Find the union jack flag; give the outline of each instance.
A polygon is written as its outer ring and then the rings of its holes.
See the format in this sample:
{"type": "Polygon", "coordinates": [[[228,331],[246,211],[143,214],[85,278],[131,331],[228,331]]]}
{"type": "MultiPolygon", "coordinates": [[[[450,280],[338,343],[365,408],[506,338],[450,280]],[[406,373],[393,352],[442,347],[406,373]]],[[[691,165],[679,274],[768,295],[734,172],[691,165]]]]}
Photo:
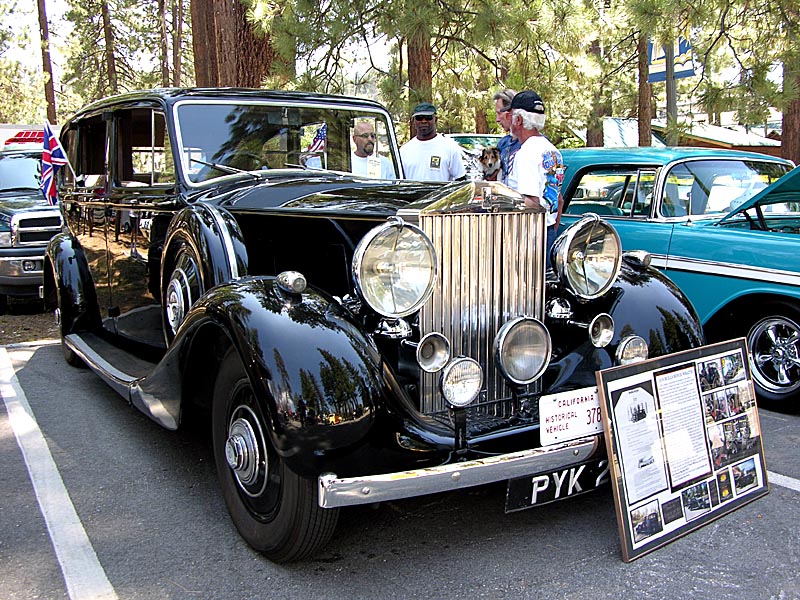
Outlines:
{"type": "Polygon", "coordinates": [[[40,188],[45,198],[50,205],[57,205],[57,191],[55,183],[55,175],[60,168],[68,164],[66,155],[57,138],[53,132],[49,123],[46,121],[44,125],[44,133],[43,150],[41,162],[41,177],[40,188]]]}
{"type": "Polygon", "coordinates": [[[327,124],[323,123],[317,130],[314,138],[308,148],[308,152],[315,152],[324,151],[326,147],[327,137],[327,124]]]}

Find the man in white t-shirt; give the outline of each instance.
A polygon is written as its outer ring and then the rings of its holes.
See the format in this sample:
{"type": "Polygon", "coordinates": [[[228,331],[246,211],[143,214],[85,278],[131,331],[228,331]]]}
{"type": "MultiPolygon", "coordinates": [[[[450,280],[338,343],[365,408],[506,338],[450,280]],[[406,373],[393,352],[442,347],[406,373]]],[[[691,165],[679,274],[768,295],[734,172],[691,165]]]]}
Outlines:
{"type": "Polygon", "coordinates": [[[432,103],[422,102],[415,107],[412,116],[416,129],[416,136],[401,147],[400,152],[406,179],[421,181],[452,181],[465,178],[466,172],[462,157],[461,147],[453,140],[436,132],[436,108],[432,103]]]}
{"type": "Polygon", "coordinates": [[[358,121],[354,127],[352,138],[353,144],[353,150],[351,154],[351,173],[372,178],[388,179],[392,180],[397,178],[393,165],[387,158],[375,153],[377,138],[372,124],[368,121],[358,121]]]}
{"type": "Polygon", "coordinates": [[[561,195],[560,190],[565,170],[561,153],[541,132],[545,122],[545,108],[541,98],[535,91],[523,91],[516,95],[511,102],[511,134],[519,139],[521,147],[510,159],[508,178],[508,185],[525,196],[526,205],[542,209],[547,212],[546,222],[547,228],[547,266],[550,266],[550,249],[554,241],[561,211],[561,195]]]}

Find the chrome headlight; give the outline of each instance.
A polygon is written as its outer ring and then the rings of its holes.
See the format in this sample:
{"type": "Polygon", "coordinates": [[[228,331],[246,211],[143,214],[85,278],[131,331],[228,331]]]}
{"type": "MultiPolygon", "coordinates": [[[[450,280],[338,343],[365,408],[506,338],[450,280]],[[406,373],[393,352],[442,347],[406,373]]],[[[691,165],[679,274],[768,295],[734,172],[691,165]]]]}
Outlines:
{"type": "Polygon", "coordinates": [[[552,349],[551,340],[549,333],[545,326],[537,319],[528,317],[519,317],[504,324],[499,331],[495,341],[495,351],[499,368],[505,377],[513,383],[524,385],[533,382],[543,373],[550,361],[552,349]]]}
{"type": "Polygon", "coordinates": [[[619,365],[625,365],[645,360],[648,358],[649,352],[648,346],[645,340],[639,336],[633,335],[625,338],[621,341],[617,348],[615,355],[616,360],[619,365]]]}
{"type": "Polygon", "coordinates": [[[555,242],[551,251],[552,261],[560,280],[568,286],[574,294],[583,299],[592,299],[603,295],[613,284],[617,277],[620,269],[622,252],[619,236],[612,226],[594,214],[588,214],[567,228],[555,242]]]}
{"type": "Polygon", "coordinates": [[[459,357],[450,362],[444,369],[441,378],[441,391],[448,403],[457,408],[465,407],[474,401],[477,397],[482,386],[483,374],[479,363],[473,359],[464,357],[459,357]]]}
{"type": "Polygon", "coordinates": [[[399,219],[393,219],[387,223],[372,230],[361,241],[354,252],[353,269],[356,288],[366,303],[379,314],[394,318],[408,315],[418,310],[432,293],[437,274],[436,254],[432,243],[422,230],[399,219]]]}

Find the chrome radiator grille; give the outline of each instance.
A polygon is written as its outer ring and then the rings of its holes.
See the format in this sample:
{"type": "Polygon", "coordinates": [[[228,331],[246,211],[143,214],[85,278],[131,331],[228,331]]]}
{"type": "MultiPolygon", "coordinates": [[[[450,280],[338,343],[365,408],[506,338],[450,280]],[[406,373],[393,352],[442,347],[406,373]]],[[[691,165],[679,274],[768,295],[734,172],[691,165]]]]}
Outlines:
{"type": "Polygon", "coordinates": [[[61,218],[60,213],[56,208],[51,211],[38,211],[16,215],[12,220],[12,229],[14,233],[13,245],[18,247],[29,246],[40,246],[45,244],[55,235],[61,231],[61,218]]]}
{"type": "MultiPolygon", "coordinates": [[[[438,286],[420,313],[421,336],[437,330],[451,341],[451,356],[468,356],[478,361],[484,369],[484,386],[478,402],[487,403],[510,398],[511,392],[495,365],[493,346],[496,334],[501,326],[511,318],[524,315],[542,319],[544,300],[544,261],[545,234],[544,215],[526,212],[463,214],[420,213],[419,224],[433,242],[440,260],[438,286]]],[[[422,372],[420,384],[420,409],[424,414],[447,410],[439,390],[439,373],[430,374],[422,372]]],[[[508,403],[487,404],[486,410],[496,416],[505,416],[508,403]]]]}

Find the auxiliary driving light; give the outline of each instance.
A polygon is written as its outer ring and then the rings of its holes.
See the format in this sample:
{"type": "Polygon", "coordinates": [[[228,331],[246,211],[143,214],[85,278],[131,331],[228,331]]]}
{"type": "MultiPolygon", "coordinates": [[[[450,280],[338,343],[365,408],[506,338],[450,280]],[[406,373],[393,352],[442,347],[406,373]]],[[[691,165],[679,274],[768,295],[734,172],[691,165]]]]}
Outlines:
{"type": "Polygon", "coordinates": [[[459,408],[464,408],[476,399],[481,389],[483,377],[482,370],[479,363],[473,359],[465,357],[459,357],[450,362],[444,369],[441,378],[441,391],[448,403],[454,407],[459,408]]]}
{"type": "Polygon", "coordinates": [[[619,365],[625,365],[648,359],[649,351],[646,341],[639,336],[633,335],[625,338],[621,341],[616,351],[615,357],[619,365]]]}
{"type": "Polygon", "coordinates": [[[612,340],[614,333],[614,322],[610,315],[604,313],[600,313],[589,323],[589,334],[592,343],[595,347],[600,348],[607,346],[612,340]]]}
{"type": "Polygon", "coordinates": [[[417,345],[416,354],[416,358],[419,365],[426,372],[433,373],[442,369],[450,358],[450,342],[445,336],[437,332],[431,332],[423,337],[417,345]]]}

